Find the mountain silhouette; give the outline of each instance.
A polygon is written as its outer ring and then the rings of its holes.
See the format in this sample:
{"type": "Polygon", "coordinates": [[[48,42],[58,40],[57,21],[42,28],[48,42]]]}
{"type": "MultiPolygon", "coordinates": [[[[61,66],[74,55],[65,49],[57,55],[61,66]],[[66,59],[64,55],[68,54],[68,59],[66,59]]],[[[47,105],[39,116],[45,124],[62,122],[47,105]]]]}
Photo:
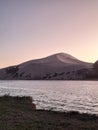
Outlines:
{"type": "MultiPolygon", "coordinates": [[[[92,68],[92,63],[90,63],[84,62],[68,54],[64,53],[59,53],[55,54],[48,56],[44,58],[31,60],[20,64],[19,65],[7,67],[0,70],[0,79],[31,79],[29,80],[43,79],[41,80],[46,79],[78,79],[83,78],[84,75],[81,74],[78,74],[80,70],[82,70],[86,69],[86,71],[92,68]]],[[[84,70],[83,73],[84,74],[84,70]]]]}

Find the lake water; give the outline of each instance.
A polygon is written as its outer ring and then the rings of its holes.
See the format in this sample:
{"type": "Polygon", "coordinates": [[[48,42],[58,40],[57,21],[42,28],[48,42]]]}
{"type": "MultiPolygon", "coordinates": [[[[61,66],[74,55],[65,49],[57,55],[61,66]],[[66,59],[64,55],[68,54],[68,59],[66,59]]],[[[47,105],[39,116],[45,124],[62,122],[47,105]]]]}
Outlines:
{"type": "Polygon", "coordinates": [[[68,111],[72,110],[81,112],[85,112],[98,114],[98,82],[96,81],[12,81],[8,80],[10,81],[0,81],[0,96],[3,95],[8,94],[14,96],[18,95],[21,96],[25,95],[26,96],[32,96],[36,105],[37,108],[40,109],[47,109],[63,111],[68,111]]]}

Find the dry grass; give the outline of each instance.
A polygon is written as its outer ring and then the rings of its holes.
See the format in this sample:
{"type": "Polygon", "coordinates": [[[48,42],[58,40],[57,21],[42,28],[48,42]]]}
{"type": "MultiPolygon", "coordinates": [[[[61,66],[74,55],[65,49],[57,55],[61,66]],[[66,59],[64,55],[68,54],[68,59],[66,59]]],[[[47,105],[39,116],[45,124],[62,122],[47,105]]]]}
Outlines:
{"type": "Polygon", "coordinates": [[[0,97],[0,130],[98,130],[98,117],[97,117],[94,115],[85,114],[81,114],[77,112],[66,112],[68,113],[60,112],[56,112],[45,110],[35,110],[35,106],[33,105],[32,104],[32,99],[29,97],[20,97],[2,96],[4,97],[0,97]]]}

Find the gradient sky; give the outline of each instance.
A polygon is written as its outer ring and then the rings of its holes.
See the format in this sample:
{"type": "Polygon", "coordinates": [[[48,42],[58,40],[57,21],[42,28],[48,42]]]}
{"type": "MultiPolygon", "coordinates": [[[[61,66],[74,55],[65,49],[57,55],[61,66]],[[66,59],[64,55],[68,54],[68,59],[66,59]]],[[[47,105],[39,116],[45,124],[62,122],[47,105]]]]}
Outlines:
{"type": "Polygon", "coordinates": [[[89,62],[95,62],[98,58],[98,0],[0,0],[0,68],[11,65],[18,64],[25,61],[29,60],[43,57],[47,56],[51,54],[62,52],[68,53],[72,55],[81,60],[83,60],[89,62]]]}

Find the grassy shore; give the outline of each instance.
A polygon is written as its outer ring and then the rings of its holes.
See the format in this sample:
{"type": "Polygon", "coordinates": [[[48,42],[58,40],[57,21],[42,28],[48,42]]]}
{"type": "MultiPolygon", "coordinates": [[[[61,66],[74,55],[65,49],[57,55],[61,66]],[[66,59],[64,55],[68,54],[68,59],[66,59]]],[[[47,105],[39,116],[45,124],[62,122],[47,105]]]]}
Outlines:
{"type": "Polygon", "coordinates": [[[94,115],[86,114],[81,114],[77,112],[66,112],[68,113],[62,112],[57,112],[45,110],[37,110],[36,111],[35,106],[32,102],[32,101],[31,97],[20,97],[2,96],[4,97],[0,97],[0,130],[98,130],[98,117],[94,115]]]}

